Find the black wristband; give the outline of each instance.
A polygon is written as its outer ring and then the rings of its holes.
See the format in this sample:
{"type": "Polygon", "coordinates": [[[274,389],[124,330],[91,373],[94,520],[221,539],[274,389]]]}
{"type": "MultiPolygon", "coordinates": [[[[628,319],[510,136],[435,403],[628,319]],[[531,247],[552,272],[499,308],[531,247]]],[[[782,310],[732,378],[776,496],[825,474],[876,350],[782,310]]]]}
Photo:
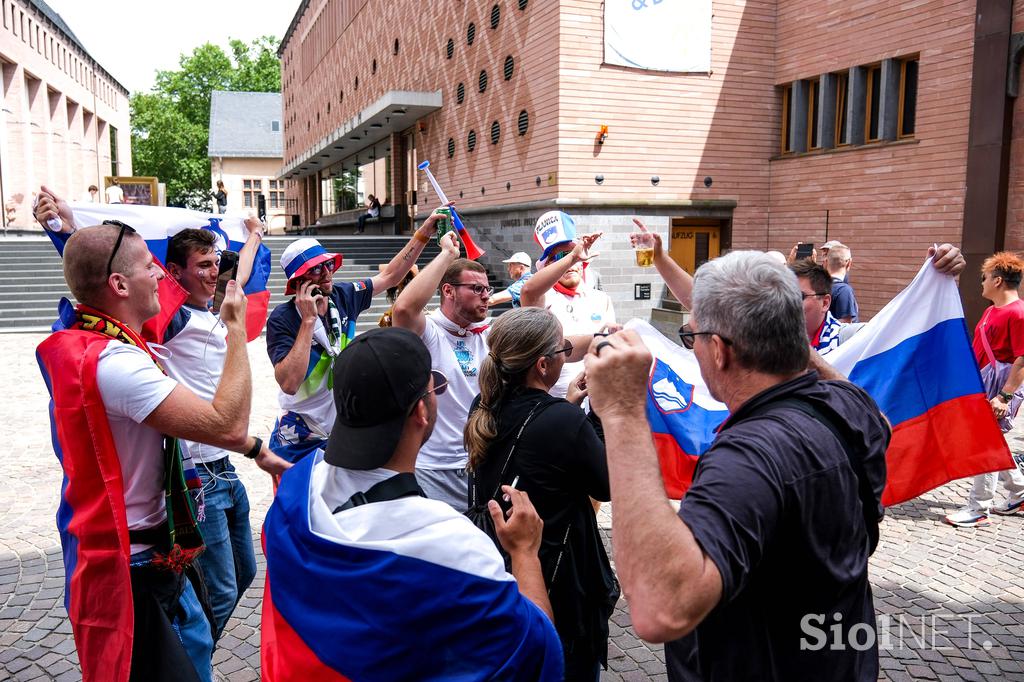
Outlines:
{"type": "Polygon", "coordinates": [[[252,448],[248,452],[244,453],[244,456],[251,459],[255,459],[260,453],[262,449],[263,445],[263,441],[258,437],[254,437],[255,442],[252,448]]]}
{"type": "Polygon", "coordinates": [[[1003,391],[999,391],[999,395],[1005,402],[1009,403],[1013,398],[1013,394],[1003,391]]]}

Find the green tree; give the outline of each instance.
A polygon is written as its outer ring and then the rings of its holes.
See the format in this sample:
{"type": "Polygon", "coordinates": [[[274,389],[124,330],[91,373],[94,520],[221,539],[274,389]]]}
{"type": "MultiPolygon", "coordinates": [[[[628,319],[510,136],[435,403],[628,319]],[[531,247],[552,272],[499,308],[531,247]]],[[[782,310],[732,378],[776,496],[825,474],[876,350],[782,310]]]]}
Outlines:
{"type": "Polygon", "coordinates": [[[230,57],[218,46],[207,43],[180,57],[178,70],[157,72],[154,88],[148,93],[134,93],[131,98],[132,152],[134,172],[138,175],[155,176],[166,183],[168,204],[209,210],[211,178],[208,155],[210,105],[213,90],[271,92],[280,92],[280,64],[277,54],[278,39],[266,35],[248,44],[236,39],[229,40],[230,57]]]}

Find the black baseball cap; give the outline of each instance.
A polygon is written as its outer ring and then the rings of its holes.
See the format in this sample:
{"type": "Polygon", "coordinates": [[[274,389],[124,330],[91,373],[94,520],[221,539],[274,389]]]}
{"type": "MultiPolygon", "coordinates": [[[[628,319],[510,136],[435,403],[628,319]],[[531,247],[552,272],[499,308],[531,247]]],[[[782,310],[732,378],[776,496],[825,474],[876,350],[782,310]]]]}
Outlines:
{"type": "Polygon", "coordinates": [[[426,392],[431,376],[431,358],[422,340],[411,331],[400,328],[379,328],[359,335],[335,358],[333,374],[333,389],[337,414],[336,421],[328,440],[324,458],[329,464],[349,469],[368,470],[383,466],[392,456],[400,438],[404,424],[412,407],[426,392]]]}

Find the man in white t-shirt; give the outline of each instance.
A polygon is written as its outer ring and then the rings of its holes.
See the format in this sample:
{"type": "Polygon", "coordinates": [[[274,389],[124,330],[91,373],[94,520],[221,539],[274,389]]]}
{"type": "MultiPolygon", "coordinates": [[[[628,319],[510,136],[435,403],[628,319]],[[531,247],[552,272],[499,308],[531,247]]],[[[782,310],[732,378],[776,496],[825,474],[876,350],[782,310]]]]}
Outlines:
{"type": "Polygon", "coordinates": [[[124,202],[124,195],[123,190],[120,188],[118,179],[112,179],[110,186],[106,188],[105,193],[108,204],[120,204],[124,202]]]}
{"type": "MultiPolygon", "coordinates": [[[[161,312],[160,287],[165,274],[135,230],[124,224],[94,226],[76,231],[67,241],[64,252],[64,276],[79,306],[62,308],[62,321],[67,329],[51,335],[37,351],[53,400],[54,431],[66,477],[59,516],[68,582],[68,609],[85,677],[126,677],[129,669],[140,678],[155,679],[161,671],[152,667],[186,661],[176,672],[180,679],[211,680],[213,639],[208,621],[191,581],[188,568],[203,543],[196,529],[196,507],[191,500],[190,471],[172,440],[186,438],[254,456],[262,450],[261,440],[247,436],[251,396],[251,376],[246,348],[245,298],[240,287],[230,282],[221,311],[228,341],[220,379],[210,402],[164,374],[158,357],[139,334],[145,322],[161,312]],[[132,623],[147,622],[146,629],[134,630],[132,623]],[[96,589],[104,591],[101,601],[94,597],[96,589]],[[93,399],[98,392],[102,407],[93,399]]],[[[60,212],[61,221],[70,225],[70,213],[60,212]]]]}
{"type": "MultiPolygon", "coordinates": [[[[535,229],[535,239],[544,251],[537,262],[537,273],[523,285],[521,296],[522,306],[544,307],[551,311],[563,326],[563,334],[567,336],[596,333],[619,328],[609,296],[584,282],[584,268],[591,258],[590,249],[602,233],[584,235],[578,239],[573,219],[562,211],[550,211],[539,217],[535,229]]],[[[560,378],[551,391],[552,395],[565,397],[571,381],[583,371],[583,362],[565,362],[560,378]]]]}
{"type": "Polygon", "coordinates": [[[419,335],[430,352],[433,370],[440,371],[448,380],[448,390],[437,398],[437,420],[432,435],[422,447],[416,463],[416,477],[428,498],[446,502],[459,512],[468,509],[467,453],[463,441],[463,433],[471,403],[478,393],[479,365],[488,351],[487,338],[489,332],[488,299],[493,292],[483,265],[460,257],[459,244],[453,231],[441,238],[441,253],[406,286],[393,307],[393,326],[408,329],[419,335]],[[428,316],[423,311],[436,289],[441,295],[441,308],[428,316]]]}
{"type": "MultiPolygon", "coordinates": [[[[219,259],[216,234],[207,229],[185,229],[168,240],[167,271],[190,295],[171,320],[163,337],[163,344],[171,352],[164,363],[170,376],[205,400],[212,400],[220,380],[227,352],[227,326],[208,308],[217,286],[219,259]]],[[[205,513],[198,523],[207,548],[198,558],[208,590],[214,619],[214,633],[218,638],[238,601],[255,577],[256,563],[249,520],[249,501],[244,487],[224,448],[191,441],[181,441],[182,448],[190,454],[202,484],[205,513]]],[[[248,218],[245,224],[251,234],[240,252],[236,280],[239,287],[246,286],[261,241],[262,225],[256,218],[248,218]]],[[[272,474],[280,474],[291,465],[273,453],[265,444],[256,458],[257,465],[272,474]]]]}

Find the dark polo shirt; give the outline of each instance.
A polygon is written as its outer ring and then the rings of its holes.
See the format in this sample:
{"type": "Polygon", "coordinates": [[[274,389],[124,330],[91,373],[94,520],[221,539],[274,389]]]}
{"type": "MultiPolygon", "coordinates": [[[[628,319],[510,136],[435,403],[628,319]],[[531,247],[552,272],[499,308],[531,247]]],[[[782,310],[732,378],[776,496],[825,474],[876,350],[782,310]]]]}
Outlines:
{"type": "Polygon", "coordinates": [[[711,448],[699,459],[692,486],[683,499],[679,514],[722,576],[723,599],[691,635],[666,646],[667,667],[673,680],[877,680],[878,660],[873,603],[867,573],[869,546],[856,475],[840,442],[823,423],[791,406],[763,407],[781,399],[798,397],[839,418],[840,429],[862,461],[877,503],[885,483],[885,453],[891,433],[873,400],[861,388],[846,382],[824,382],[811,372],[762,392],[747,402],[724,424],[711,448]],[[835,623],[842,624],[841,650],[833,649],[835,623]]]}

